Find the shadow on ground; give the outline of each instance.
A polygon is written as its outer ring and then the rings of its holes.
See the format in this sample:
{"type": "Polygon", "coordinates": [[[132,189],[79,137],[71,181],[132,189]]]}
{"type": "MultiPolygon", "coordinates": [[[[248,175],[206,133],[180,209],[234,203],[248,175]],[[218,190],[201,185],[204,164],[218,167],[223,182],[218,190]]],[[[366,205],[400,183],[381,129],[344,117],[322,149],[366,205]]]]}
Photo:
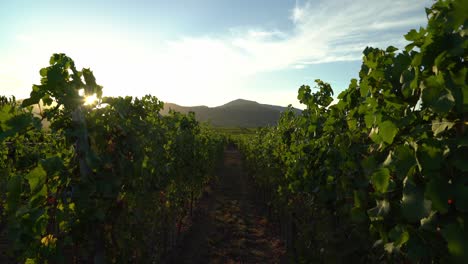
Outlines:
{"type": "Polygon", "coordinates": [[[218,182],[214,187],[212,192],[201,199],[194,214],[192,226],[184,236],[180,244],[175,248],[171,258],[167,263],[285,263],[285,250],[278,236],[275,235],[271,226],[265,218],[259,214],[256,205],[250,198],[253,191],[246,174],[242,167],[242,162],[240,154],[236,149],[229,148],[224,151],[224,163],[217,173],[218,182]]]}

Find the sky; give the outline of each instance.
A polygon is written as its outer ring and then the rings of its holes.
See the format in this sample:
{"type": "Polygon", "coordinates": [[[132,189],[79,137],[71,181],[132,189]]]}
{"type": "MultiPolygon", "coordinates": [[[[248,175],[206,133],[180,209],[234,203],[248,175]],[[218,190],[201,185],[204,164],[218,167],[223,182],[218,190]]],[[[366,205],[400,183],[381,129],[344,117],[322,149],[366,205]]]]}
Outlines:
{"type": "Polygon", "coordinates": [[[407,44],[403,36],[411,29],[426,25],[425,7],[430,7],[433,2],[428,0],[228,0],[115,0],[111,1],[83,0],[78,1],[34,0],[0,0],[0,95],[28,98],[32,84],[40,82],[39,69],[48,66],[49,57],[54,53],[65,53],[73,59],[79,68],[92,68],[98,84],[103,85],[104,96],[140,96],[151,94],[163,101],[189,106],[198,105],[217,106],[239,98],[283,106],[291,105],[302,108],[297,99],[298,88],[304,84],[314,86],[314,80],[319,78],[331,84],[335,92],[335,96],[348,87],[351,78],[357,78],[362,60],[362,52],[366,46],[382,48],[392,45],[401,49],[407,44]]]}

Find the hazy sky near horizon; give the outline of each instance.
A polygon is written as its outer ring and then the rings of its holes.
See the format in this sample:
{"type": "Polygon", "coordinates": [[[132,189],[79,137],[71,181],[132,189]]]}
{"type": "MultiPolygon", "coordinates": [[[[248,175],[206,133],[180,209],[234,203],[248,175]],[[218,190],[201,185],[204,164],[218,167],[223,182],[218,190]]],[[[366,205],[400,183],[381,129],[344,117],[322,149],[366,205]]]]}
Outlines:
{"type": "Polygon", "coordinates": [[[0,0],[0,95],[14,95],[18,98],[25,98],[30,94],[32,83],[40,83],[39,69],[48,65],[49,58],[54,53],[65,53],[75,60],[77,67],[91,68],[99,84],[104,86],[104,95],[111,96],[127,95],[140,96],[151,94],[162,100],[183,105],[200,105],[217,106],[238,98],[242,98],[270,104],[300,106],[296,98],[299,86],[303,84],[313,85],[316,78],[331,83],[336,95],[347,87],[351,78],[357,78],[361,63],[362,51],[366,46],[385,48],[391,44],[401,49],[407,44],[403,36],[411,29],[426,25],[425,7],[429,7],[433,2],[428,0],[381,0],[377,1],[361,0],[200,0],[170,1],[130,0],[98,1],[18,0],[12,1],[0,0]]]}

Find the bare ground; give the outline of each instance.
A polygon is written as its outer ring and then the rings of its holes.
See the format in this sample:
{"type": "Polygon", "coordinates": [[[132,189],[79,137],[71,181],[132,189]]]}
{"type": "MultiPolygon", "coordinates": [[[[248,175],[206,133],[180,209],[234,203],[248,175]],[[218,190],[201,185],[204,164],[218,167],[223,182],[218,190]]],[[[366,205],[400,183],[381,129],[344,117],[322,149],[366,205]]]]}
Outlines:
{"type": "Polygon", "coordinates": [[[184,234],[180,244],[175,248],[167,263],[285,263],[285,249],[273,227],[259,212],[258,208],[251,198],[254,191],[243,168],[240,153],[235,149],[229,148],[225,150],[223,166],[217,171],[218,181],[209,193],[205,194],[199,202],[194,214],[190,228],[184,234]]]}

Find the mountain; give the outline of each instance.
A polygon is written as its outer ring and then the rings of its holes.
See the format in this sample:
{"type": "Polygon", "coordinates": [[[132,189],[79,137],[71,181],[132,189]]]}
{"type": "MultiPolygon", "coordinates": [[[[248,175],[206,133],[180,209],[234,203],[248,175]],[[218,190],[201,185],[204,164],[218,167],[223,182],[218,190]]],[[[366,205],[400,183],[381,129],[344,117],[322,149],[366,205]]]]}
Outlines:
{"type": "MultiPolygon", "coordinates": [[[[282,112],[287,111],[287,107],[273,105],[261,104],[257,102],[242,99],[238,99],[217,107],[198,106],[188,107],[166,102],[162,114],[167,114],[170,109],[183,113],[195,112],[197,120],[203,122],[208,122],[215,126],[222,127],[244,127],[248,128],[253,127],[261,127],[271,125],[276,125],[282,112]]],[[[293,109],[297,114],[302,112],[298,109],[293,109]]]]}

